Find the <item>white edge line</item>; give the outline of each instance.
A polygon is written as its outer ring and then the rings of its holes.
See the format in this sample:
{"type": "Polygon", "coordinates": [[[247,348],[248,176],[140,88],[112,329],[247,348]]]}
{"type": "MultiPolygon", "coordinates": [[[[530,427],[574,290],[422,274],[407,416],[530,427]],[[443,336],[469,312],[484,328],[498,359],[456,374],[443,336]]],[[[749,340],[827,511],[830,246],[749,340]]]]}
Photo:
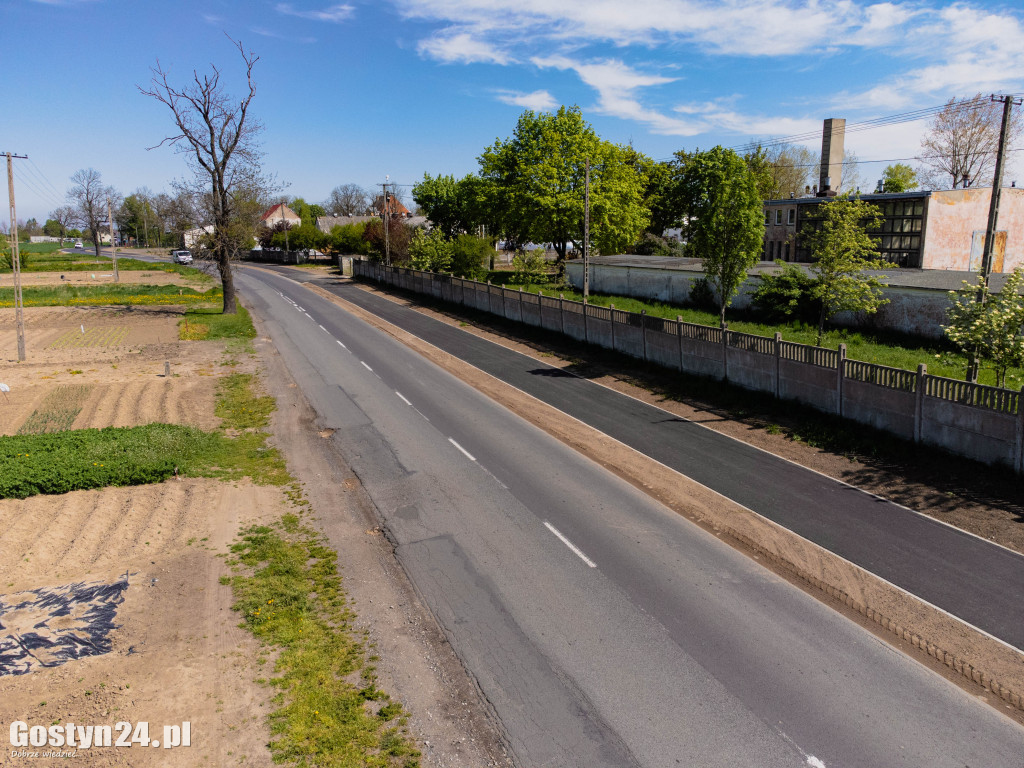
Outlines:
{"type": "Polygon", "coordinates": [[[470,460],[475,462],[477,459],[452,438],[450,436],[448,439],[450,443],[451,443],[470,460]]]}
{"type": "MultiPolygon", "coordinates": [[[[773,520],[743,505],[737,501],[728,497],[714,489],[699,483],[694,479],[674,468],[670,467],[610,435],[609,435],[573,416],[525,391],[518,388],[513,385],[498,378],[467,361],[458,358],[461,363],[475,370],[481,374],[511,388],[516,391],[541,404],[552,409],[570,419],[577,422],[582,426],[604,435],[628,450],[648,460],[653,462],[666,469],[699,485],[714,494],[772,525],[786,531],[790,534],[806,542],[810,545],[823,551],[856,569],[868,574],[882,583],[939,612],[972,629],[982,635],[1019,654],[1024,654],[1024,650],[1016,647],[1009,643],[970,623],[969,621],[938,606],[900,586],[893,583],[881,576],[866,568],[855,563],[825,547],[810,540],[800,534],[773,520]]],[[[946,525],[954,530],[964,533],[969,533],[955,527],[905,507],[903,508],[928,520],[946,525]]],[[[872,494],[824,474],[813,470],[808,470],[840,484],[845,485],[863,493],[870,495],[872,494]]],[[[436,349],[441,352],[445,352],[441,348],[408,331],[406,331],[417,338],[420,342],[436,349]]],[[[987,543],[996,545],[1015,555],[1020,556],[1019,554],[986,539],[980,537],[973,534],[968,534],[987,543]]],[[[445,371],[449,375],[461,382],[472,389],[475,389],[450,372],[445,371]]],[[[664,409],[659,408],[657,409],[678,418],[685,418],[672,413],[664,409]]],[[[603,466],[594,459],[584,454],[580,454],[599,466],[603,466]]],[[[774,456],[774,454],[754,446],[749,446],[769,455],[774,456]]],[[[782,459],[800,468],[808,469],[798,464],[787,459],[782,459]]],[[[624,395],[646,405],[650,404],[629,395],[624,395]]],[[[688,518],[672,510],[671,511],[676,515],[689,522],[688,518]]],[[[508,350],[533,360],[535,359],[514,350],[508,350]]],[[[713,432],[715,431],[705,427],[697,422],[691,422],[699,426],[713,432]]],[[[617,391],[603,385],[599,384],[596,386],[601,386],[619,394],[617,391]]],[[[743,443],[737,438],[733,438],[727,435],[722,435],[731,439],[743,443]]],[[[515,414],[529,424],[533,424],[517,414],[515,414]]],[[[549,364],[542,363],[544,366],[555,368],[549,364]]],[[[375,315],[382,322],[389,322],[375,315]]],[[[533,425],[537,429],[544,432],[539,426],[533,425]]],[[[552,436],[550,436],[558,442],[563,442],[552,436]]],[[[903,507],[895,502],[888,501],[899,506],[903,507]]],[[[665,509],[670,509],[666,505],[665,509]]],[[[501,348],[508,349],[506,346],[501,348]]],[[[623,482],[629,482],[624,479],[623,482]]]]}
{"type": "Polygon", "coordinates": [[[566,537],[552,525],[548,522],[544,520],[544,525],[558,538],[575,554],[587,564],[590,568],[596,568],[596,564],[591,560],[577,547],[566,537]]]}
{"type": "Polygon", "coordinates": [[[395,393],[406,405],[411,407],[412,403],[399,392],[397,390],[395,393]]]}
{"type": "Polygon", "coordinates": [[[373,373],[373,369],[364,361],[360,361],[363,366],[368,370],[373,373]]]}

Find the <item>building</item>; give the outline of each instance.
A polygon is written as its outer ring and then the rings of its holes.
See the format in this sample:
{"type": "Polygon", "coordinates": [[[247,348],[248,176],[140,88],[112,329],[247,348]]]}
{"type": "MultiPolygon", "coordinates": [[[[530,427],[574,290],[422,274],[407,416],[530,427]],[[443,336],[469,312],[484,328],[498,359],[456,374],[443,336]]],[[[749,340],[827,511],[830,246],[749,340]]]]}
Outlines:
{"type": "Polygon", "coordinates": [[[204,247],[203,242],[204,237],[212,235],[215,229],[213,225],[205,225],[207,226],[190,229],[183,232],[183,243],[185,248],[190,250],[204,247]]]}
{"type": "Polygon", "coordinates": [[[296,227],[301,224],[301,218],[285,204],[281,203],[273,206],[264,213],[260,218],[260,224],[269,228],[273,228],[284,222],[288,228],[296,227]]]}
{"type": "MultiPolygon", "coordinates": [[[[882,212],[882,226],[868,232],[878,240],[878,249],[881,259],[903,268],[978,272],[980,268],[992,190],[987,186],[967,189],[919,191],[896,194],[863,194],[859,199],[877,206],[882,212]]],[[[765,201],[765,235],[763,260],[770,261],[810,262],[810,254],[803,242],[802,233],[814,224],[816,210],[830,199],[818,195],[784,200],[765,201]]],[[[1024,189],[1009,187],[1002,189],[992,272],[1009,272],[1024,264],[1024,189]]]]}

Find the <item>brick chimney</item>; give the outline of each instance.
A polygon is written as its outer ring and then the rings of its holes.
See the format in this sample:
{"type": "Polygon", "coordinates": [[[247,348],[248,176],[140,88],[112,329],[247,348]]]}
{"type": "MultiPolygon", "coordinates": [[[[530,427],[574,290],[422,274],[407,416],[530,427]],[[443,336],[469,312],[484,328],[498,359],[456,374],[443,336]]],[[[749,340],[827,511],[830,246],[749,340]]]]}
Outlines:
{"type": "Polygon", "coordinates": [[[837,190],[841,187],[843,162],[845,130],[846,120],[839,118],[824,119],[819,184],[819,195],[826,197],[836,196],[837,190]]]}

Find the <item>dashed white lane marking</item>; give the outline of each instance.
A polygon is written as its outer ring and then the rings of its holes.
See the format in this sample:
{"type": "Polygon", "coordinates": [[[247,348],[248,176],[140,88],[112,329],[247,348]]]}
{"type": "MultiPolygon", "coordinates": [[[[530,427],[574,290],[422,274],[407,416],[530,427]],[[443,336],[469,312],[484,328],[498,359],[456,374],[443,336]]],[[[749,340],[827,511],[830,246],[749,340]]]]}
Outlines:
{"type": "Polygon", "coordinates": [[[408,406],[412,406],[411,402],[400,393],[401,392],[396,391],[396,395],[408,406]]]}
{"type": "Polygon", "coordinates": [[[811,768],[826,768],[825,763],[818,758],[814,756],[807,756],[807,765],[811,768]]]}
{"type": "Polygon", "coordinates": [[[296,304],[295,306],[296,306],[300,311],[305,312],[307,311],[302,307],[301,306],[296,304]]]}
{"type": "Polygon", "coordinates": [[[570,549],[575,554],[587,564],[590,568],[596,568],[596,564],[591,560],[565,536],[547,521],[543,524],[570,549]]]}
{"type": "Polygon", "coordinates": [[[450,443],[451,443],[470,460],[475,462],[476,460],[474,456],[473,456],[460,445],[453,439],[450,436],[448,439],[450,443]]]}
{"type": "Polygon", "coordinates": [[[346,345],[339,340],[336,340],[338,345],[340,345],[342,348],[347,349],[346,345]]]}
{"type": "Polygon", "coordinates": [[[328,332],[326,328],[324,328],[324,326],[318,324],[318,327],[325,332],[328,332]]]}
{"type": "Polygon", "coordinates": [[[373,372],[373,370],[366,362],[362,361],[360,361],[361,363],[365,368],[371,372],[373,372]]]}

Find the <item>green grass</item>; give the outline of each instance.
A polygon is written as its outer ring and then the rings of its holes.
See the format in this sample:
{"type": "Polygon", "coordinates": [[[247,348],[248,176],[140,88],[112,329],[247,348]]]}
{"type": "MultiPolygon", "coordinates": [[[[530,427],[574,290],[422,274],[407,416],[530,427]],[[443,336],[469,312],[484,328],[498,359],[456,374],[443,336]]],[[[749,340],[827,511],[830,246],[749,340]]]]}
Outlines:
{"type": "MultiPolygon", "coordinates": [[[[24,258],[22,266],[23,272],[113,272],[113,260],[106,256],[96,257],[93,252],[68,253],[44,251],[27,253],[24,247],[19,249],[24,258]]],[[[201,270],[183,265],[164,263],[154,263],[128,257],[118,257],[118,271],[142,271],[158,273],[174,273],[203,282],[211,282],[213,278],[201,270]]],[[[8,263],[4,262],[0,266],[0,274],[10,274],[12,270],[8,263]]],[[[50,244],[36,244],[41,246],[50,244]]]]}
{"type": "MultiPolygon", "coordinates": [[[[837,350],[840,344],[846,344],[848,358],[908,370],[916,370],[920,363],[926,364],[929,374],[963,380],[967,369],[967,358],[945,340],[921,338],[894,332],[834,328],[826,331],[821,346],[837,350]]],[[[648,315],[674,320],[681,315],[684,322],[717,327],[719,323],[717,312],[635,298],[591,293],[588,303],[606,307],[613,303],[616,309],[638,313],[645,310],[648,315]]],[[[773,338],[776,332],[781,333],[784,340],[814,346],[818,327],[797,322],[775,324],[762,322],[750,311],[728,310],[727,319],[730,330],[773,338]]],[[[566,300],[582,301],[582,293],[571,287],[553,282],[523,285],[523,291],[557,297],[561,293],[566,300]]],[[[1014,389],[1024,386],[1024,368],[1012,368],[1007,372],[1006,387],[1014,389]]],[[[491,271],[488,276],[492,283],[516,290],[519,286],[510,284],[512,272],[491,271]]],[[[997,377],[994,370],[984,367],[979,377],[979,383],[994,385],[997,377]]]]}
{"type": "Polygon", "coordinates": [[[243,617],[243,625],[276,652],[275,676],[268,682],[279,691],[274,700],[278,707],[269,717],[272,738],[269,746],[275,762],[332,767],[414,768],[419,765],[419,753],[405,731],[405,712],[376,686],[375,670],[367,662],[366,648],[353,627],[354,615],[347,604],[336,564],[336,554],[315,531],[301,524],[297,515],[287,513],[277,525],[244,528],[237,543],[231,546],[233,575],[224,581],[233,587],[236,609],[243,617]]]}
{"type": "Polygon", "coordinates": [[[250,374],[231,374],[221,379],[218,385],[218,393],[215,414],[222,419],[222,427],[235,430],[258,429],[269,425],[270,417],[275,409],[274,399],[270,396],[255,396],[253,390],[254,376],[250,374]]]}
{"type": "MultiPolygon", "coordinates": [[[[207,303],[217,303],[223,299],[220,286],[201,292],[189,287],[176,285],[164,285],[160,286],[116,283],[105,283],[100,285],[66,284],[42,287],[32,286],[22,288],[24,306],[86,306],[109,305],[165,305],[207,303]]],[[[0,307],[14,307],[13,287],[0,287],[0,307]]]]}
{"type": "Polygon", "coordinates": [[[206,308],[187,311],[179,324],[179,338],[184,339],[202,339],[206,340],[217,339],[252,339],[257,335],[250,315],[243,305],[238,304],[238,312],[233,315],[226,315],[219,309],[206,308]]]}

